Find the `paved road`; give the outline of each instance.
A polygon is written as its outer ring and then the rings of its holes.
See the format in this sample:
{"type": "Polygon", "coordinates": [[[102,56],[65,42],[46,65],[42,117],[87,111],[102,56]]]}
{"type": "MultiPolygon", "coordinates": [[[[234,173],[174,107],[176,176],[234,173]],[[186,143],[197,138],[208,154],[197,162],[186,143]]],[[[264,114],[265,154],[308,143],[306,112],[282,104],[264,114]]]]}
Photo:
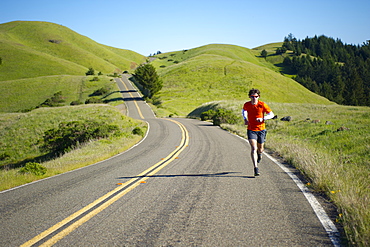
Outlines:
{"type": "Polygon", "coordinates": [[[0,239],[0,246],[38,246],[42,244],[60,246],[328,246],[333,245],[325,230],[301,191],[287,174],[273,162],[265,157],[260,166],[262,176],[255,178],[249,156],[249,145],[243,140],[208,123],[190,119],[156,119],[153,113],[125,78],[117,80],[129,110],[129,116],[147,121],[150,127],[148,135],[139,145],[120,155],[88,167],[5,192],[0,194],[0,225],[2,232],[0,239]]]}

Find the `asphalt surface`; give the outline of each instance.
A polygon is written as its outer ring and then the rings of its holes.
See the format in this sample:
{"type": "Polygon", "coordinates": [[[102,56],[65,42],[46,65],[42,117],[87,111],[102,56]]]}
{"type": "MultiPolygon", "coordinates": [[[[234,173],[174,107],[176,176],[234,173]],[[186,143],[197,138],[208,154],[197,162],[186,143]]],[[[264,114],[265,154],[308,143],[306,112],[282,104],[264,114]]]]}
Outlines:
{"type": "Polygon", "coordinates": [[[264,156],[260,166],[261,177],[254,177],[249,154],[249,143],[206,122],[190,119],[157,119],[126,78],[121,79],[116,79],[126,103],[129,116],[147,121],[150,127],[147,136],[140,144],[129,150],[108,160],[74,171],[11,190],[0,194],[0,225],[2,232],[0,239],[0,246],[19,246],[25,243],[29,246],[51,245],[60,246],[331,246],[332,243],[315,213],[301,191],[287,174],[273,162],[264,156]]]}

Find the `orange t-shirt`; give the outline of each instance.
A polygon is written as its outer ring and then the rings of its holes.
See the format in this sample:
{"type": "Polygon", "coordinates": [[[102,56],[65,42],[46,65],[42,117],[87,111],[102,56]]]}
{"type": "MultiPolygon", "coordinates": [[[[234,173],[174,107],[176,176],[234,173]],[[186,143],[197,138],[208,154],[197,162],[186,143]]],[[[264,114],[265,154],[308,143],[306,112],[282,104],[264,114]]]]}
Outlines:
{"type": "Polygon", "coordinates": [[[243,107],[243,111],[247,111],[247,115],[249,124],[248,125],[248,129],[254,131],[260,131],[265,129],[265,122],[259,122],[255,119],[259,118],[263,118],[265,113],[269,113],[272,111],[269,106],[265,103],[261,101],[257,101],[259,102],[255,105],[252,105],[251,101],[245,103],[243,107]]]}

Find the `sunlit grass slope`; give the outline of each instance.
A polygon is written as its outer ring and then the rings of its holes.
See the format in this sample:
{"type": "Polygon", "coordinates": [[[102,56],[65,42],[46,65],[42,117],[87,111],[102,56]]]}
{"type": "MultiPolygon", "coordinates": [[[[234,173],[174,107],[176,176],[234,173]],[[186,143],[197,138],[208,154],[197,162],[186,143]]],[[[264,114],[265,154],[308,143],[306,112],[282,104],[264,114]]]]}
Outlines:
{"type": "Polygon", "coordinates": [[[84,102],[92,95],[95,90],[102,88],[106,88],[110,89],[109,95],[103,96],[103,100],[107,100],[117,103],[115,104],[124,103],[118,87],[111,77],[103,76],[99,76],[99,81],[92,80],[93,76],[56,75],[58,76],[47,76],[5,81],[0,81],[1,90],[0,93],[0,112],[15,112],[24,111],[28,109],[34,108],[42,103],[47,99],[52,97],[57,92],[61,91],[65,102],[63,105],[69,105],[73,101],[77,101],[84,102]]]}
{"type": "Polygon", "coordinates": [[[121,72],[124,70],[132,70],[138,65],[145,61],[145,57],[135,52],[111,47],[100,44],[63,26],[54,23],[42,22],[15,21],[15,22],[0,24],[0,56],[2,60],[0,67],[0,81],[51,75],[82,75],[91,67],[98,71],[105,73],[121,72]]]}
{"type": "Polygon", "coordinates": [[[231,45],[222,45],[214,44],[193,49],[156,55],[157,59],[151,63],[158,68],[158,72],[161,76],[164,82],[164,86],[160,94],[163,106],[178,115],[186,115],[200,105],[206,102],[221,100],[244,100],[248,99],[248,91],[252,88],[257,88],[261,90],[264,101],[271,102],[298,103],[334,104],[325,98],[311,92],[296,82],[278,73],[276,68],[270,63],[259,57],[258,52],[242,47],[231,45]]]}

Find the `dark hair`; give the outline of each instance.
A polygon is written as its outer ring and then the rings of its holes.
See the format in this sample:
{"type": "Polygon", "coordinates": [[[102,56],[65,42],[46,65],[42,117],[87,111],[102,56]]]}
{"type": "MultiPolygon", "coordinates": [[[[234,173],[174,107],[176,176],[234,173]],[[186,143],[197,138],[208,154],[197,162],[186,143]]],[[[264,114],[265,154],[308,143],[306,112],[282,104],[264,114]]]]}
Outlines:
{"type": "Polygon", "coordinates": [[[249,96],[255,94],[256,94],[260,95],[260,91],[257,89],[252,88],[249,92],[249,96]]]}

